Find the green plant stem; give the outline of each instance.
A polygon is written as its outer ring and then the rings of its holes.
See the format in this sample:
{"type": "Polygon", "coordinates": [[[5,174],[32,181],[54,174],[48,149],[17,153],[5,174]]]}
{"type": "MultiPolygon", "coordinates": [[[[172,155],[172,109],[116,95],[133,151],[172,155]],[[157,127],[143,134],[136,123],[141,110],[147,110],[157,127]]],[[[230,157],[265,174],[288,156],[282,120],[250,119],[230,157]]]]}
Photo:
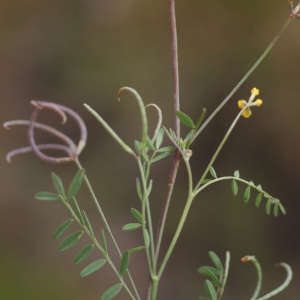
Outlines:
{"type": "Polygon", "coordinates": [[[141,177],[142,181],[143,190],[142,209],[142,215],[144,219],[142,225],[144,240],[145,241],[146,222],[146,218],[148,222],[148,223],[150,242],[150,253],[149,251],[149,247],[146,247],[146,254],[148,262],[150,272],[151,276],[155,276],[156,261],[154,253],[154,241],[152,223],[149,202],[147,187],[147,181],[145,177],[144,170],[140,157],[137,158],[137,159],[141,177]],[[146,217],[146,212],[147,213],[147,219],[146,217]]]}
{"type": "Polygon", "coordinates": [[[170,245],[164,258],[161,265],[157,275],[158,279],[160,279],[168,261],[173,250],[181,232],[186,219],[191,205],[194,197],[193,193],[192,195],[191,193],[188,197],[186,204],[183,211],[182,215],[175,233],[170,245]]]}
{"type": "Polygon", "coordinates": [[[224,272],[221,282],[221,285],[217,293],[218,300],[220,300],[222,295],[223,294],[226,283],[228,276],[229,271],[230,257],[230,252],[228,251],[226,252],[226,256],[224,272]]]}
{"type": "Polygon", "coordinates": [[[260,292],[262,284],[262,270],[260,265],[258,261],[254,256],[251,260],[251,261],[254,265],[257,271],[258,278],[257,279],[257,284],[253,295],[250,300],[256,300],[260,292]]]}
{"type": "Polygon", "coordinates": [[[273,47],[276,43],[293,18],[291,15],[288,19],[277,34],[273,40],[261,56],[246,74],[234,88],[229,94],[221,103],[197,131],[191,140],[190,145],[197,137],[207,125],[220,110],[228,101],[252,73],[258,66],[263,60],[273,47]]]}
{"type": "MultiPolygon", "coordinates": [[[[115,239],[108,223],[104,214],[98,201],[90,183],[87,176],[85,175],[84,174],[84,179],[88,189],[92,197],[94,204],[95,204],[98,211],[104,224],[107,231],[111,238],[116,249],[120,256],[121,258],[122,256],[122,254],[115,239]]],[[[136,295],[137,299],[140,299],[140,297],[129,270],[128,271],[128,276],[132,286],[136,295]]],[[[78,157],[75,162],[79,169],[82,169],[82,167],[78,159],[78,157]]]]}
{"type": "Polygon", "coordinates": [[[162,237],[163,235],[166,219],[170,202],[173,191],[176,178],[177,175],[180,162],[180,153],[176,148],[176,152],[174,156],[172,167],[167,188],[167,190],[164,201],[159,221],[156,235],[155,246],[155,254],[156,258],[158,257],[160,249],[162,237]]]}
{"type": "Polygon", "coordinates": [[[208,165],[202,176],[199,181],[194,190],[196,194],[197,192],[197,190],[201,184],[201,183],[206,176],[215,160],[220,152],[223,146],[227,140],[229,136],[243,112],[248,106],[245,106],[239,113],[229,128],[221,142],[218,147],[208,165]]]}
{"type": "Polygon", "coordinates": [[[284,263],[280,263],[275,266],[280,266],[286,269],[287,273],[287,277],[283,284],[273,291],[269,293],[258,299],[256,300],[265,300],[269,299],[285,289],[288,286],[292,279],[293,273],[291,268],[288,264],[284,263]]]}

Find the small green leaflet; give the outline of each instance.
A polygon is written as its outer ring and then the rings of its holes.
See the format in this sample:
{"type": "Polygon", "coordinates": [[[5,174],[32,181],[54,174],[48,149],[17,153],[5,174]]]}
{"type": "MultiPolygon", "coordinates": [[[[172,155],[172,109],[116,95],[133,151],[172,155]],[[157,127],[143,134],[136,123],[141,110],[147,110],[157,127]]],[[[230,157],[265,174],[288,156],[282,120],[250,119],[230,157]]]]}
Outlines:
{"type": "Polygon", "coordinates": [[[148,248],[150,244],[150,238],[147,228],[144,233],[144,235],[145,247],[148,248]]]}
{"type": "Polygon", "coordinates": [[[75,214],[79,220],[81,225],[84,226],[84,224],[83,217],[78,204],[75,198],[76,197],[72,197],[72,200],[74,208],[75,214]]]}
{"type": "Polygon", "coordinates": [[[214,288],[212,283],[208,280],[205,280],[204,284],[205,288],[206,291],[211,300],[217,300],[217,294],[214,288]]]}
{"type": "Polygon", "coordinates": [[[166,147],[161,148],[156,151],[160,153],[166,152],[170,152],[170,153],[174,151],[174,147],[170,146],[166,146],[166,147]]]}
{"type": "Polygon", "coordinates": [[[119,283],[115,285],[110,288],[102,295],[101,300],[109,300],[115,297],[121,290],[123,286],[121,283],[119,283]]]}
{"type": "Polygon", "coordinates": [[[93,262],[87,266],[81,271],[80,276],[83,277],[87,276],[101,268],[106,262],[106,260],[104,259],[100,259],[93,262]]]}
{"type": "Polygon", "coordinates": [[[92,227],[88,218],[85,212],[86,211],[82,211],[82,215],[83,219],[84,222],[86,227],[91,235],[92,236],[94,237],[94,235],[92,227]]]}
{"type": "Polygon", "coordinates": [[[234,180],[232,180],[231,187],[232,191],[235,197],[237,195],[238,191],[238,186],[236,181],[234,180]]]}
{"type": "Polygon", "coordinates": [[[101,239],[103,248],[106,253],[108,252],[107,244],[104,231],[103,229],[100,230],[101,234],[101,239]]]}
{"type": "Polygon", "coordinates": [[[155,149],[155,148],[149,136],[147,134],[146,141],[147,147],[152,151],[156,150],[155,149]]]}
{"type": "Polygon", "coordinates": [[[143,222],[143,217],[140,212],[133,208],[131,208],[131,213],[136,220],[141,223],[143,222]]]}
{"type": "Polygon", "coordinates": [[[145,246],[141,246],[139,247],[133,248],[129,250],[130,254],[132,254],[141,250],[145,249],[145,246]]]}
{"type": "Polygon", "coordinates": [[[270,199],[269,198],[266,204],[266,212],[269,216],[270,213],[272,200],[270,199]]]}
{"type": "Polygon", "coordinates": [[[279,203],[278,202],[274,204],[274,216],[277,217],[278,215],[278,211],[279,203]]]}
{"type": "Polygon", "coordinates": [[[180,111],[176,111],[176,114],[180,121],[186,126],[190,128],[195,128],[195,126],[193,122],[189,116],[188,116],[184,113],[180,111]]]}
{"type": "Polygon", "coordinates": [[[279,202],[279,207],[282,213],[285,214],[286,214],[286,211],[282,204],[279,202]]]}
{"type": "Polygon", "coordinates": [[[240,174],[238,170],[237,169],[234,173],[234,177],[239,178],[240,176],[240,174]]]}
{"type": "Polygon", "coordinates": [[[47,192],[40,192],[35,195],[35,199],[39,200],[43,200],[48,201],[57,200],[59,199],[58,195],[53,193],[47,192]]]}
{"type": "Polygon", "coordinates": [[[57,239],[60,236],[69,228],[73,221],[73,219],[70,219],[68,220],[63,223],[58,227],[53,235],[53,239],[57,239]]]}
{"type": "Polygon", "coordinates": [[[158,132],[155,142],[155,145],[156,149],[159,149],[163,141],[164,132],[165,131],[161,128],[158,132]]]}
{"type": "Polygon", "coordinates": [[[84,179],[85,173],[85,169],[79,169],[75,175],[70,185],[68,192],[67,198],[70,199],[74,196],[76,195],[76,194],[79,190],[81,186],[84,179]]]}
{"type": "Polygon", "coordinates": [[[141,201],[143,197],[142,194],[141,186],[139,178],[136,178],[136,186],[138,195],[140,199],[141,201]]]}
{"type": "Polygon", "coordinates": [[[122,227],[123,232],[124,231],[132,231],[137,229],[141,227],[142,225],[139,223],[130,223],[125,225],[122,227]]]}
{"type": "Polygon", "coordinates": [[[206,267],[202,267],[198,269],[198,271],[200,274],[209,276],[213,280],[213,284],[216,286],[220,286],[221,284],[220,280],[219,279],[215,274],[214,272],[210,270],[211,269],[206,267]]]}
{"type": "Polygon", "coordinates": [[[125,251],[123,255],[122,256],[120,266],[120,275],[123,276],[124,276],[128,268],[129,263],[130,259],[130,251],[125,251]]]}
{"type": "Polygon", "coordinates": [[[209,256],[211,260],[219,271],[221,273],[223,273],[223,266],[220,259],[219,258],[213,251],[209,251],[209,256]]]}
{"type": "Polygon", "coordinates": [[[244,202],[247,203],[250,198],[250,186],[249,186],[245,189],[244,196],[244,202]]]}
{"type": "Polygon", "coordinates": [[[210,173],[213,178],[217,178],[216,172],[215,171],[213,167],[211,165],[209,172],[210,170],[210,173]]]}
{"type": "Polygon", "coordinates": [[[56,190],[59,194],[60,195],[64,198],[66,198],[62,182],[60,177],[58,176],[53,172],[51,174],[54,186],[56,190]]]}
{"type": "Polygon", "coordinates": [[[160,154],[152,159],[151,162],[156,162],[168,156],[169,155],[171,154],[168,152],[164,152],[160,154]]]}
{"type": "Polygon", "coordinates": [[[81,237],[84,232],[83,231],[79,231],[70,235],[63,240],[59,246],[59,251],[64,251],[70,248],[78,242],[80,237],[81,237]]]}
{"type": "Polygon", "coordinates": [[[259,206],[262,198],[262,193],[259,193],[256,198],[255,205],[257,208],[259,206]]]}
{"type": "Polygon", "coordinates": [[[94,244],[90,244],[90,245],[85,246],[83,249],[78,252],[74,259],[74,263],[77,264],[81,262],[87,258],[89,257],[92,252],[94,248],[94,244]]]}

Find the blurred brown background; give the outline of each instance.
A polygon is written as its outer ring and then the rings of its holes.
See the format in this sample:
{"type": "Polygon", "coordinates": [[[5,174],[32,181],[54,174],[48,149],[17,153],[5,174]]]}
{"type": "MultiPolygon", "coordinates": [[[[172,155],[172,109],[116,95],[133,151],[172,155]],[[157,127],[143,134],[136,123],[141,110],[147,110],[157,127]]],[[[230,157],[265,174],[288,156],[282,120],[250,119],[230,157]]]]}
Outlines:
{"type": "MultiPolygon", "coordinates": [[[[116,101],[118,89],[123,86],[131,86],[139,92],[145,103],[156,103],[162,108],[165,127],[172,127],[172,74],[169,26],[167,1],[101,0],[44,1],[30,0],[0,1],[0,72],[1,122],[14,119],[27,119],[33,110],[28,101],[33,99],[57,102],[75,109],[85,119],[89,132],[88,144],[81,156],[81,160],[109,219],[123,251],[141,245],[140,232],[122,233],[121,227],[132,220],[130,207],[140,208],[135,189],[135,179],[138,175],[137,165],[112,139],[84,108],[82,103],[87,103],[97,110],[129,145],[139,138],[140,120],[137,106],[132,96],[124,94],[121,102],[116,101]]],[[[254,108],[251,119],[241,119],[214,165],[219,176],[229,175],[238,169],[243,178],[259,183],[268,191],[280,199],[286,208],[288,215],[276,217],[266,215],[264,206],[254,208],[254,191],[250,201],[245,205],[242,198],[242,184],[238,197],[233,197],[230,190],[230,182],[223,182],[207,189],[195,200],[178,244],[162,279],[158,299],[195,299],[204,294],[203,277],[196,273],[197,267],[211,263],[206,252],[213,250],[223,259],[227,250],[231,251],[232,258],[230,275],[223,299],[250,299],[257,278],[252,265],[239,263],[242,256],[255,254],[262,264],[264,274],[263,295],[281,284],[285,277],[285,270],[273,267],[275,263],[285,261],[293,266],[294,278],[290,287],[273,299],[296,299],[300,293],[299,189],[300,145],[299,131],[300,67],[300,21],[294,20],[267,58],[244,84],[193,145],[192,163],[195,180],[199,177],[210,157],[238,112],[237,99],[248,99],[252,87],[258,87],[264,102],[261,108],[254,108]]],[[[58,250],[59,241],[53,241],[51,237],[58,225],[70,217],[60,203],[42,203],[34,200],[34,194],[42,190],[53,191],[50,174],[52,170],[62,177],[67,187],[77,168],[72,164],[48,165],[31,154],[15,157],[9,165],[5,160],[5,155],[9,150],[28,145],[25,128],[13,128],[10,132],[3,129],[1,133],[0,268],[0,299],[100,299],[101,293],[117,282],[108,265],[91,276],[81,279],[78,275],[85,265],[101,256],[97,251],[86,261],[77,266],[73,262],[74,255],[89,241],[85,237],[73,248],[61,254],[58,250]]],[[[289,16],[287,0],[215,1],[177,0],[177,13],[181,94],[181,109],[196,120],[204,106],[211,113],[228,94],[266,48],[289,16]]],[[[186,172],[182,164],[168,220],[161,254],[168,246],[183,207],[187,190],[186,172]]],[[[164,195],[172,159],[168,157],[161,165],[154,165],[151,177],[154,181],[151,201],[154,224],[156,224],[164,195]]],[[[144,295],[147,278],[144,253],[137,253],[131,260],[132,275],[136,278],[141,295],[144,295]]],[[[81,207],[87,211],[97,235],[103,226],[84,187],[77,198],[81,207]]],[[[45,111],[43,121],[62,129],[57,116],[45,111]]],[[[71,122],[65,126],[66,132],[76,139],[78,135],[76,126],[71,122]]],[[[148,109],[152,130],[157,118],[154,110],[148,109]]],[[[48,139],[36,133],[42,143],[48,139]]],[[[124,292],[118,299],[128,299],[124,292]]],[[[78,230],[75,225],[68,232],[78,230]]]]}

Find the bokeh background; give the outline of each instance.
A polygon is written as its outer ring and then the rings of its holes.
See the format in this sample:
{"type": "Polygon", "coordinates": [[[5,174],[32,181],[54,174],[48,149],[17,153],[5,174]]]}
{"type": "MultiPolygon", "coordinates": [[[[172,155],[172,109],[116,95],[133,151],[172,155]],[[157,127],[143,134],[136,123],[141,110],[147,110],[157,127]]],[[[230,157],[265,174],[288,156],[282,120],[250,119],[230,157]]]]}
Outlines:
{"type": "MultiPolygon", "coordinates": [[[[124,224],[133,221],[130,211],[131,206],[139,209],[140,204],[135,191],[135,179],[138,175],[137,165],[113,140],[84,108],[82,103],[87,103],[97,110],[129,145],[140,136],[140,120],[137,106],[132,96],[123,94],[121,103],[117,101],[118,88],[129,85],[139,92],[145,103],[156,103],[162,108],[165,127],[172,127],[172,73],[168,10],[167,1],[107,0],[69,0],[63,1],[11,0],[0,2],[0,74],[1,122],[14,119],[28,119],[32,111],[29,101],[33,99],[57,102],[70,107],[79,113],[86,122],[89,132],[88,143],[80,158],[123,251],[141,245],[140,232],[123,233],[121,229],[124,224]]],[[[240,258],[246,255],[256,255],[262,265],[264,274],[263,295],[281,284],[285,277],[285,270],[274,267],[275,263],[285,261],[293,266],[294,278],[289,288],[273,299],[295,299],[299,297],[300,211],[299,159],[300,147],[299,126],[300,72],[300,21],[294,20],[266,59],[243,85],[192,146],[193,154],[191,160],[195,179],[199,178],[213,152],[238,112],[237,99],[248,99],[252,87],[258,87],[264,102],[260,108],[254,108],[250,119],[241,119],[214,165],[219,176],[232,174],[238,168],[243,178],[259,183],[268,191],[280,199],[286,208],[287,216],[267,216],[263,205],[257,209],[254,205],[255,194],[245,206],[242,197],[243,185],[235,198],[231,193],[230,182],[222,182],[206,190],[195,200],[182,234],[162,279],[158,299],[195,299],[204,294],[203,279],[196,271],[199,266],[210,264],[207,252],[213,249],[223,260],[228,249],[232,256],[230,277],[223,299],[249,299],[254,289],[256,274],[252,264],[240,264],[240,258]]],[[[9,165],[4,158],[9,150],[28,145],[25,128],[14,128],[10,131],[1,130],[0,271],[0,299],[92,299],[96,299],[117,280],[108,265],[92,275],[83,279],[78,276],[84,265],[102,256],[97,251],[86,261],[77,266],[73,262],[74,255],[89,241],[85,237],[73,248],[61,254],[58,250],[59,241],[53,241],[51,237],[58,225],[70,217],[60,203],[39,202],[33,198],[35,193],[44,190],[53,191],[50,172],[60,174],[67,187],[76,171],[75,164],[49,165],[39,160],[32,154],[15,157],[9,165]]],[[[181,109],[196,120],[204,106],[209,115],[235,86],[266,48],[289,16],[287,0],[233,0],[221,1],[177,0],[181,109]]],[[[186,172],[182,164],[180,170],[167,224],[161,254],[165,252],[173,234],[185,201],[187,189],[186,172]]],[[[172,157],[168,157],[160,164],[154,165],[151,177],[154,181],[151,203],[154,222],[156,225],[166,188],[172,157]]],[[[136,279],[140,292],[143,296],[148,278],[144,253],[137,253],[131,260],[131,272],[136,279]]],[[[84,187],[77,198],[81,207],[86,210],[97,234],[103,225],[84,187]]],[[[45,111],[38,119],[65,131],[76,140],[78,136],[78,129],[72,121],[64,126],[60,125],[58,117],[45,111]]],[[[148,109],[150,124],[153,131],[157,116],[154,110],[148,109]]],[[[49,138],[37,133],[38,140],[45,143],[49,138]]],[[[127,294],[121,293],[118,299],[128,299],[127,294]]],[[[74,226],[68,233],[79,229],[74,226]]]]}

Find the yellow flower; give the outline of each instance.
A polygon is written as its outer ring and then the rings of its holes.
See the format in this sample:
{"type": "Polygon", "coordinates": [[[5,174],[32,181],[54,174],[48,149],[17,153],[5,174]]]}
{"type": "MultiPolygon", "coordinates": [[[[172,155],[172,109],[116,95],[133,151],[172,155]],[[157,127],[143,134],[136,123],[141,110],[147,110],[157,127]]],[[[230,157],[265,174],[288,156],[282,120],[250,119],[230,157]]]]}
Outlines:
{"type": "Polygon", "coordinates": [[[257,88],[253,88],[251,91],[251,95],[248,102],[245,100],[239,100],[238,102],[238,106],[240,109],[244,109],[242,113],[242,116],[246,118],[248,118],[250,117],[252,113],[250,107],[251,106],[261,106],[263,102],[261,99],[257,99],[257,100],[253,102],[255,96],[259,95],[259,91],[257,88]]]}
{"type": "Polygon", "coordinates": [[[259,95],[259,90],[258,89],[254,87],[251,91],[251,94],[255,94],[255,96],[259,95]]]}
{"type": "Polygon", "coordinates": [[[256,103],[256,106],[261,106],[263,102],[261,99],[257,99],[254,103],[256,103]]]}

